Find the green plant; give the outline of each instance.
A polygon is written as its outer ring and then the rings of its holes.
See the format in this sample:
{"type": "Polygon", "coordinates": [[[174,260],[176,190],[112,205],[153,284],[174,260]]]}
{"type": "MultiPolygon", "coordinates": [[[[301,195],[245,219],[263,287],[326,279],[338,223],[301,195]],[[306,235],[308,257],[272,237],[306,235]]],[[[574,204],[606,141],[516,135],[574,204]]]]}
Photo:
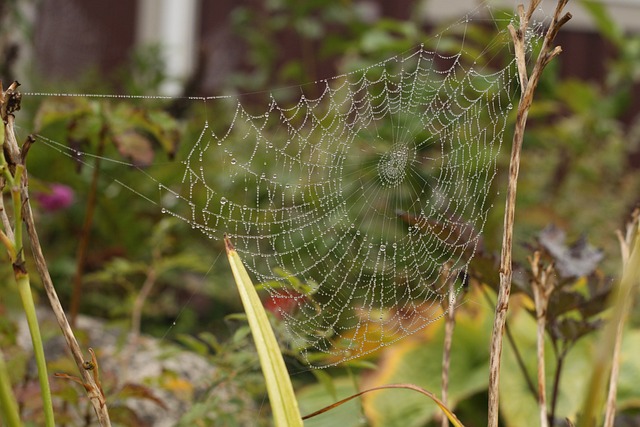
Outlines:
{"type": "MultiPolygon", "coordinates": [[[[25,164],[29,146],[32,141],[27,141],[21,151],[18,147],[14,132],[14,112],[20,109],[20,97],[17,91],[17,84],[13,83],[6,90],[0,86],[0,115],[4,123],[4,129],[3,154],[0,158],[0,170],[2,174],[0,189],[0,193],[4,193],[4,187],[8,186],[12,202],[13,221],[10,220],[4,206],[4,198],[0,195],[0,210],[1,222],[4,229],[0,231],[0,240],[9,254],[9,260],[13,268],[14,275],[28,324],[37,365],[39,382],[42,396],[45,424],[49,427],[55,426],[52,400],[42,339],[31,289],[31,285],[25,262],[23,235],[23,192],[27,182],[25,164]]],[[[3,386],[3,408],[8,410],[8,421],[15,421],[17,416],[15,402],[10,394],[6,393],[9,382],[6,369],[0,369],[3,386]]]]}

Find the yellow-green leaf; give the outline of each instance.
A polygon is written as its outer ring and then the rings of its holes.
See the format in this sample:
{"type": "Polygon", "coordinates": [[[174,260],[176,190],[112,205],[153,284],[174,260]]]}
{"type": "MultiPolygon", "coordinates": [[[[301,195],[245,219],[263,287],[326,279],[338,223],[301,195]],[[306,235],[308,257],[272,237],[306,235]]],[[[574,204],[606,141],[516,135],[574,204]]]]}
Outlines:
{"type": "Polygon", "coordinates": [[[248,320],[259,357],[267,388],[276,427],[302,427],[303,423],[290,379],[277,342],[266,313],[250,278],[230,240],[225,235],[225,245],[229,261],[248,320]]]}

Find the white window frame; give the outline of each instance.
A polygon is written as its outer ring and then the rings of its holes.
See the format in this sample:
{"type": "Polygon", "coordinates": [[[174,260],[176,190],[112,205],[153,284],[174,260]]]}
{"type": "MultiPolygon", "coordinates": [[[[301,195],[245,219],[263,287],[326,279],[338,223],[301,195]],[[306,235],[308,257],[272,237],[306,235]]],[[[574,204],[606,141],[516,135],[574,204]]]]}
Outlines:
{"type": "Polygon", "coordinates": [[[197,58],[198,29],[200,4],[199,0],[138,0],[137,27],[136,42],[137,46],[159,45],[161,50],[168,78],[163,84],[160,90],[162,94],[172,96],[181,95],[185,81],[190,77],[195,67],[197,58]]]}

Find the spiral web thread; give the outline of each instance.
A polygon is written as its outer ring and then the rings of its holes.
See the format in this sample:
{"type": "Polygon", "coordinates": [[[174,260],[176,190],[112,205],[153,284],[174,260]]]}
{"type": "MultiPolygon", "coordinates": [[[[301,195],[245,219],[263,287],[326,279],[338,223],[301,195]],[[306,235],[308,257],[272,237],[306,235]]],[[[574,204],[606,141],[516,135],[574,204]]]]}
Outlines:
{"type": "Polygon", "coordinates": [[[271,93],[266,111],[254,113],[238,98],[191,98],[209,111],[210,102],[226,102],[236,109],[225,130],[213,129],[216,117],[208,117],[183,164],[184,170],[181,185],[159,182],[161,211],[182,219],[215,240],[228,235],[255,280],[265,286],[284,320],[292,345],[313,366],[332,365],[366,354],[418,331],[441,316],[453,281],[457,293],[463,285],[469,263],[481,244],[481,234],[490,206],[491,183],[496,175],[496,163],[517,83],[507,30],[499,31],[488,46],[478,49],[464,37],[474,19],[468,16],[415,50],[388,59],[373,66],[303,86],[297,103],[286,105],[277,100],[278,92],[271,93]],[[439,48],[456,41],[456,53],[439,48]]]}

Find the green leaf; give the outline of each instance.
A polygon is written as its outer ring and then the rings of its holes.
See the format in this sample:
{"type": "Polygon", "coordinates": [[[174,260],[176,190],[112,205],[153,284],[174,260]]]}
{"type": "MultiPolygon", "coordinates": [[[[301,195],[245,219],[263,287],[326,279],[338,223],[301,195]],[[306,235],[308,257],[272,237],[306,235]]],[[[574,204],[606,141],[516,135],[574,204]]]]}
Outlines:
{"type": "MultiPolygon", "coordinates": [[[[484,298],[477,292],[466,296],[474,303],[462,305],[456,316],[456,324],[453,337],[449,383],[449,408],[454,409],[455,405],[465,398],[486,389],[488,382],[489,353],[487,344],[491,333],[493,310],[486,304],[476,304],[484,298]]],[[[412,383],[431,391],[440,390],[441,382],[444,321],[440,320],[430,325],[410,340],[406,339],[397,343],[383,354],[383,362],[376,373],[369,376],[370,381],[362,385],[364,389],[391,383],[412,383]]],[[[395,393],[380,392],[363,397],[366,415],[374,426],[396,427],[424,426],[440,409],[435,405],[425,401],[424,396],[417,393],[395,393]]]]}
{"type": "Polygon", "coordinates": [[[219,353],[224,349],[215,335],[209,332],[206,331],[201,333],[197,335],[201,340],[212,348],[216,353],[219,353]]]}
{"type": "MultiPolygon", "coordinates": [[[[528,388],[518,365],[512,348],[505,342],[502,360],[500,392],[500,409],[505,425],[523,427],[536,427],[540,426],[537,400],[528,388]]],[[[588,375],[592,368],[590,361],[594,344],[593,334],[582,339],[572,346],[565,359],[561,376],[556,414],[557,419],[569,418],[575,421],[587,383],[588,375]]],[[[523,310],[514,313],[509,320],[509,325],[527,369],[535,378],[537,362],[536,355],[536,321],[523,310]]],[[[545,346],[545,356],[547,395],[549,400],[555,371],[554,351],[548,339],[545,346]]]]}
{"type": "Polygon", "coordinates": [[[196,338],[189,335],[184,334],[180,334],[175,338],[184,345],[190,350],[202,356],[206,356],[209,352],[209,350],[206,344],[200,340],[196,338]]]}
{"type": "Polygon", "coordinates": [[[241,298],[253,336],[267,388],[275,425],[277,427],[302,427],[303,423],[290,379],[281,353],[274,333],[260,299],[248,274],[229,239],[225,235],[225,245],[229,261],[241,298]]]}
{"type": "Polygon", "coordinates": [[[35,119],[35,130],[38,132],[47,127],[56,124],[61,124],[65,125],[69,122],[85,116],[91,116],[95,114],[95,107],[86,98],[76,97],[65,97],[63,98],[53,98],[47,99],[41,103],[37,112],[35,119]]]}

